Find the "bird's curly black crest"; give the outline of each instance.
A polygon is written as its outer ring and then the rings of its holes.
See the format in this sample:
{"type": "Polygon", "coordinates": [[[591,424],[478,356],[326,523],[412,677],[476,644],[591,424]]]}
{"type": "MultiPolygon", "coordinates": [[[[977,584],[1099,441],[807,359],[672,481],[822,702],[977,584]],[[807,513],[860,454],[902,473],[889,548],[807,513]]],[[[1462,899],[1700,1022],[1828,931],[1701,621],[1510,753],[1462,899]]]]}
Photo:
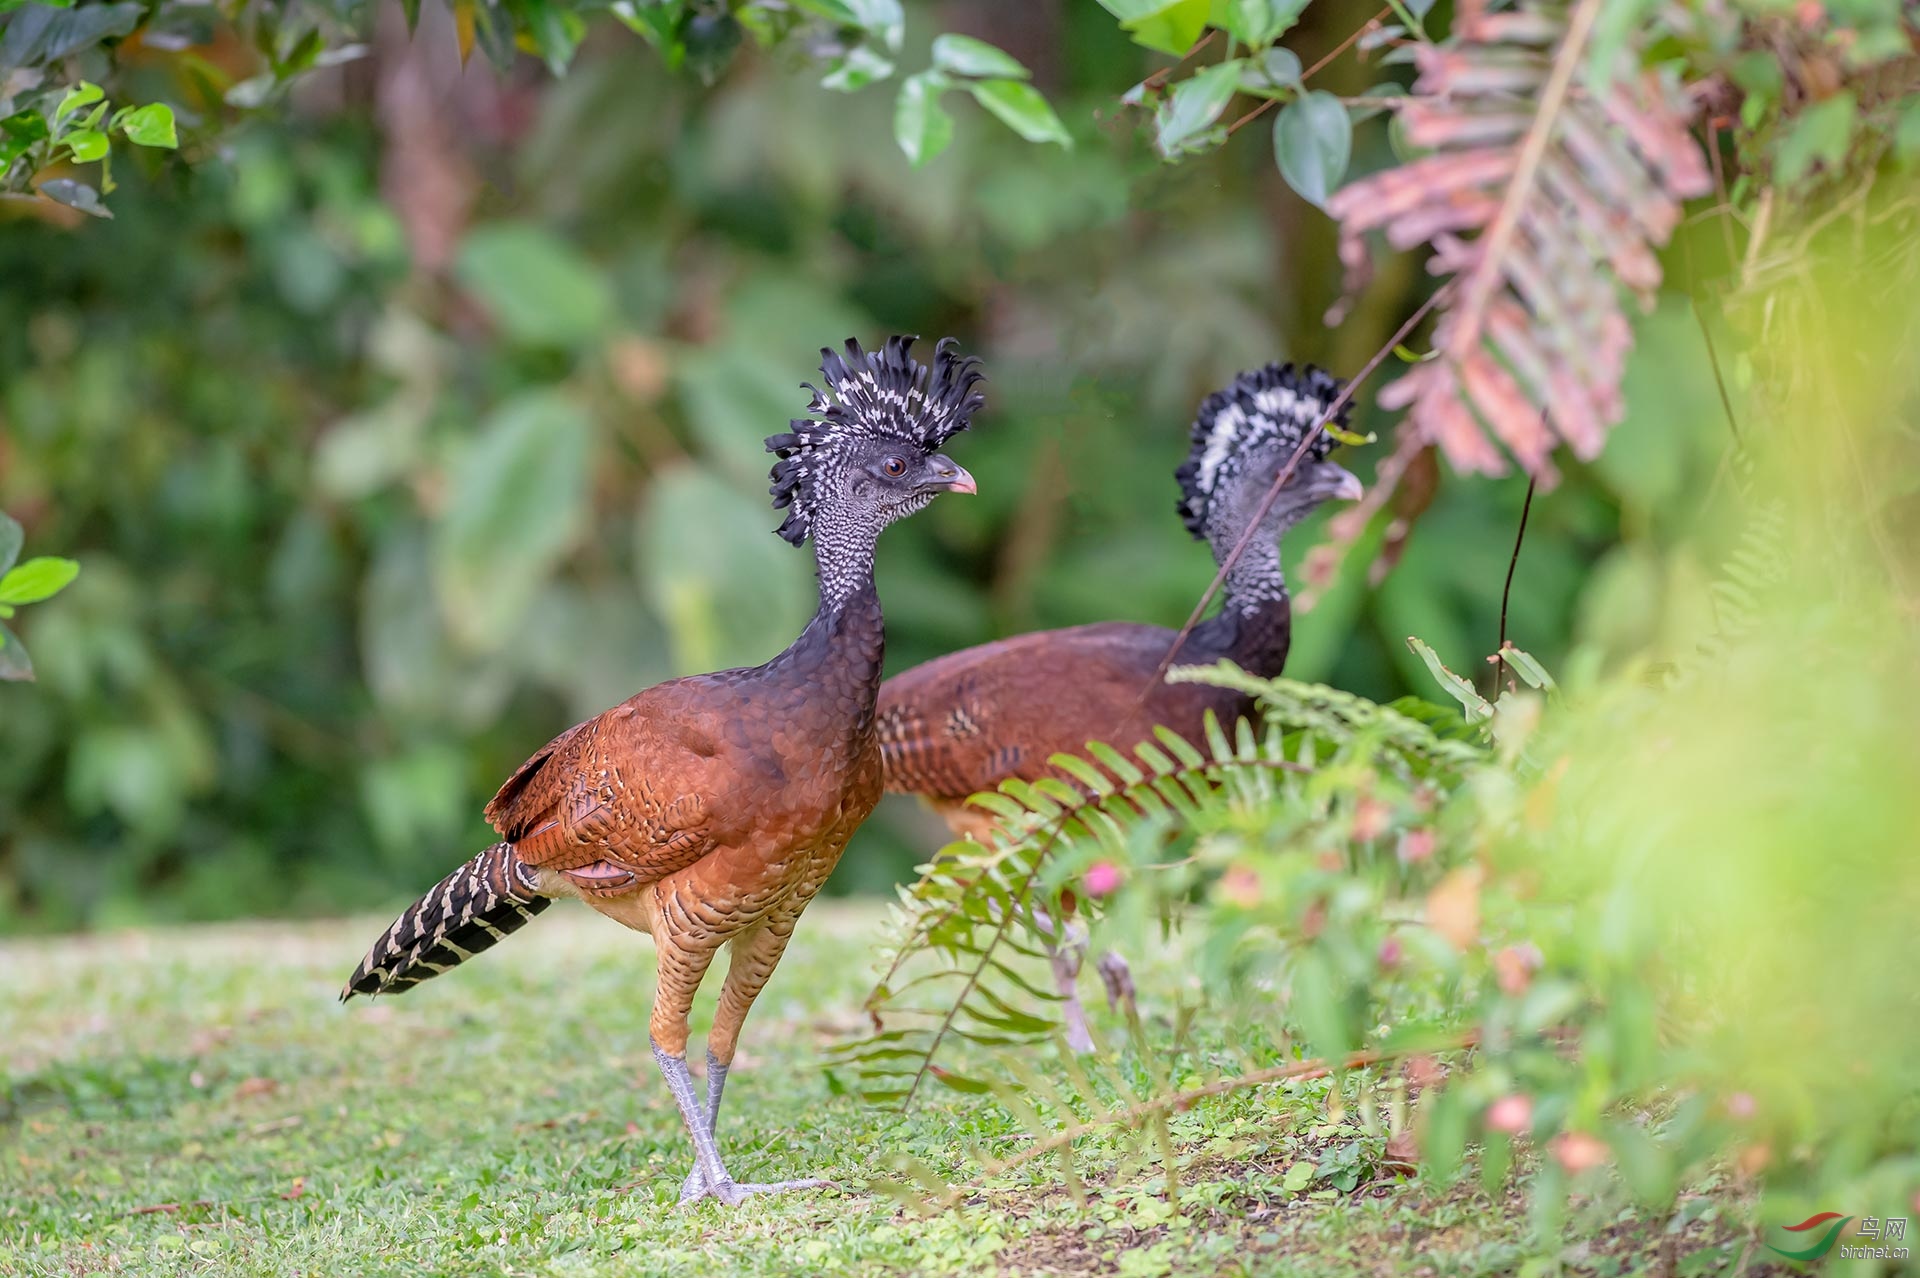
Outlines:
{"type": "MultiPolygon", "coordinates": [[[[1208,511],[1223,482],[1240,471],[1245,456],[1256,447],[1275,444],[1290,451],[1297,447],[1304,433],[1315,428],[1344,388],[1344,382],[1318,367],[1276,363],[1240,373],[1229,386],[1208,396],[1201,404],[1191,429],[1191,450],[1175,474],[1181,490],[1178,511],[1193,537],[1204,538],[1208,511]]],[[[1324,461],[1334,442],[1324,431],[1315,431],[1315,436],[1301,462],[1324,461]]],[[[1343,404],[1331,424],[1346,426],[1350,405],[1343,404]]]]}
{"type": "Polygon", "coordinates": [[[807,485],[822,454],[850,440],[892,439],[928,455],[969,425],[971,414],[985,403],[976,386],[982,379],[978,357],[956,355],[957,341],[949,336],[937,343],[931,368],[909,355],[916,337],[895,335],[871,352],[863,350],[856,339],[847,339],[844,354],[823,347],[821,370],[826,383],[825,389],[802,383],[812,394],[807,417],[790,421],[790,431],[767,438],[765,447],[779,458],[770,472],[773,507],[789,511],[777,533],[797,546],[809,536],[813,511],[807,485]]]}

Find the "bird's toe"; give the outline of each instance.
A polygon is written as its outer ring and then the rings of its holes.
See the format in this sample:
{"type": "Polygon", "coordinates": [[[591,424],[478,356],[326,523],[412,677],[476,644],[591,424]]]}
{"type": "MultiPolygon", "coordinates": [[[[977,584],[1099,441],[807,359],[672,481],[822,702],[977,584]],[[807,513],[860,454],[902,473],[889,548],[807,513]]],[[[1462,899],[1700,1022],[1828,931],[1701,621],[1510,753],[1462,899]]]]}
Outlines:
{"type": "Polygon", "coordinates": [[[779,1193],[798,1190],[835,1187],[837,1182],[824,1178],[804,1178],[776,1182],[735,1184],[733,1187],[745,1196],[779,1193]]]}

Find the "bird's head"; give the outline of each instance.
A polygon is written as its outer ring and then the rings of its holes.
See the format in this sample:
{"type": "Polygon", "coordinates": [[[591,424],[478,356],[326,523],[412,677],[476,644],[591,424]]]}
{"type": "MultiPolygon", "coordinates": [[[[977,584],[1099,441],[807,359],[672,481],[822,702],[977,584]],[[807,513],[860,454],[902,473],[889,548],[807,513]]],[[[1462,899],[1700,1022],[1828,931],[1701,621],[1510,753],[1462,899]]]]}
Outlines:
{"type": "Polygon", "coordinates": [[[965,428],[985,398],[974,388],[981,379],[977,357],[957,357],[952,337],[938,343],[931,368],[910,357],[913,336],[893,336],[874,352],[863,351],[855,339],[847,339],[844,354],[823,347],[821,368],[826,387],[804,386],[813,393],[807,417],[791,421],[789,432],[769,437],[765,446],[779,458],[771,470],[773,505],[788,512],[778,534],[795,545],[803,544],[826,512],[883,526],[925,507],[939,492],[976,492],[971,475],[939,451],[946,440],[965,428]]]}
{"type": "MultiPolygon", "coordinates": [[[[1326,433],[1315,429],[1341,392],[1343,383],[1318,367],[1273,363],[1239,374],[1229,386],[1210,395],[1200,407],[1192,427],[1190,453],[1175,473],[1181,489],[1178,511],[1193,537],[1211,542],[1217,552],[1236,542],[1256,515],[1267,492],[1308,431],[1316,434],[1264,520],[1276,537],[1331,497],[1353,501],[1362,495],[1361,483],[1348,470],[1326,459],[1333,442],[1326,433]]],[[[1332,424],[1345,426],[1348,407],[1343,404],[1332,424]]]]}

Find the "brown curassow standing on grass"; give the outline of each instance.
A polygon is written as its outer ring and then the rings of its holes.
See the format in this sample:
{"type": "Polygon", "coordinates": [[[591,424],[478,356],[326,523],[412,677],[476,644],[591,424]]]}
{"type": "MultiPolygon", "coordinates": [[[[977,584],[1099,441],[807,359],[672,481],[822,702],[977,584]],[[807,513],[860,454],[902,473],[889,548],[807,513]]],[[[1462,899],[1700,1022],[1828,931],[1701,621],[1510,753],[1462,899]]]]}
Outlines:
{"type": "Polygon", "coordinates": [[[770,440],[774,505],[789,511],[779,534],[796,545],[814,541],[820,588],[818,613],[789,648],[762,666],[669,680],[562,734],[517,769],[485,810],[500,840],[430,890],[377,939],[341,995],[401,992],[492,946],[563,895],[653,937],[659,961],[649,1039],[697,1152],[681,1201],[713,1196],[733,1205],[753,1193],[820,1185],[822,1180],[738,1185],[721,1162],[713,1131],[742,1022],[778,963],[799,918],[882,793],[882,768],[873,720],[884,646],[882,616],[873,578],[876,541],[886,525],[922,509],[941,491],[975,492],[969,473],[937,451],[979,408],[977,359],[956,357],[951,339],[939,343],[931,369],[909,357],[911,338],[895,337],[870,354],[849,339],[845,356],[823,350],[824,389],[814,389],[808,417],[770,440]],[[719,949],[731,943],[731,956],[709,1040],[706,1104],[697,1099],[685,1056],[694,993],[719,949]]]}
{"type": "MultiPolygon", "coordinates": [[[[1072,778],[1047,762],[1056,753],[1084,755],[1089,742],[1100,741],[1126,751],[1162,724],[1204,749],[1204,717],[1211,710],[1225,727],[1252,710],[1251,700],[1234,691],[1200,684],[1169,684],[1155,678],[1177,635],[1163,627],[1129,622],[1107,622],[1021,635],[943,656],[886,680],[879,695],[879,733],[889,791],[920,794],[939,812],[956,835],[987,843],[996,829],[993,815],[964,801],[1009,779],[1072,778]]],[[[1344,384],[1317,367],[1271,364],[1245,373],[1203,402],[1193,423],[1190,455],[1175,473],[1182,493],[1177,508],[1191,535],[1206,540],[1222,564],[1257,517],[1260,525],[1226,575],[1223,608],[1193,630],[1174,658],[1178,664],[1210,664],[1225,657],[1256,676],[1278,676],[1290,646],[1291,610],[1278,547],[1281,535],[1326,499],[1361,497],[1360,481],[1326,458],[1333,440],[1317,427],[1344,384]],[[1308,430],[1317,436],[1263,518],[1259,507],[1308,430]]],[[[1076,990],[1084,941],[1058,930],[1051,946],[1069,1042],[1078,1051],[1093,1045],[1076,990]]],[[[1100,964],[1111,994],[1125,983],[1125,963],[1109,953],[1100,964]]],[[[1054,923],[1036,913],[1043,930],[1054,923]]]]}

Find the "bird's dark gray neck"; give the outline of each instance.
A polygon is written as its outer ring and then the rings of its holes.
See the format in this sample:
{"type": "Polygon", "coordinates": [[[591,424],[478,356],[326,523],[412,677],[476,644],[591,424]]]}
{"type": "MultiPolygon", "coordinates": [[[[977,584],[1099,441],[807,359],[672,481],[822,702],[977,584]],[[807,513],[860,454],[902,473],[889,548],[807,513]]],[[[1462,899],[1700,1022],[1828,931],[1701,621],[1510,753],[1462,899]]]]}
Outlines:
{"type": "MultiPolygon", "coordinates": [[[[1255,531],[1227,573],[1222,610],[1194,629],[1180,661],[1228,658],[1252,674],[1269,678],[1281,674],[1291,642],[1291,602],[1281,563],[1279,537],[1290,522],[1283,512],[1273,511],[1255,531]]],[[[1239,529],[1220,531],[1209,538],[1217,562],[1225,562],[1239,539],[1239,529]]]]}
{"type": "MultiPolygon", "coordinates": [[[[1287,605],[1289,594],[1282,567],[1277,531],[1264,528],[1256,530],[1229,570],[1224,585],[1225,608],[1243,614],[1258,613],[1276,603],[1287,605]]],[[[1237,537],[1216,542],[1214,548],[1217,563],[1224,562],[1233,549],[1237,537]]]]}
{"type": "Polygon", "coordinates": [[[815,519],[813,535],[822,614],[841,608],[864,593],[872,595],[877,541],[884,524],[878,517],[861,518],[830,511],[815,519]]]}
{"type": "Polygon", "coordinates": [[[1197,625],[1176,657],[1176,664],[1207,664],[1224,657],[1257,677],[1272,678],[1282,674],[1290,647],[1291,631],[1291,602],[1284,596],[1245,612],[1228,607],[1197,625]]]}
{"type": "Polygon", "coordinates": [[[870,719],[884,656],[884,623],[872,572],[879,527],[828,519],[815,523],[814,542],[820,585],[820,602],[814,617],[793,644],[774,663],[805,670],[805,677],[821,685],[823,692],[843,691],[867,707],[865,718],[870,719]]]}

